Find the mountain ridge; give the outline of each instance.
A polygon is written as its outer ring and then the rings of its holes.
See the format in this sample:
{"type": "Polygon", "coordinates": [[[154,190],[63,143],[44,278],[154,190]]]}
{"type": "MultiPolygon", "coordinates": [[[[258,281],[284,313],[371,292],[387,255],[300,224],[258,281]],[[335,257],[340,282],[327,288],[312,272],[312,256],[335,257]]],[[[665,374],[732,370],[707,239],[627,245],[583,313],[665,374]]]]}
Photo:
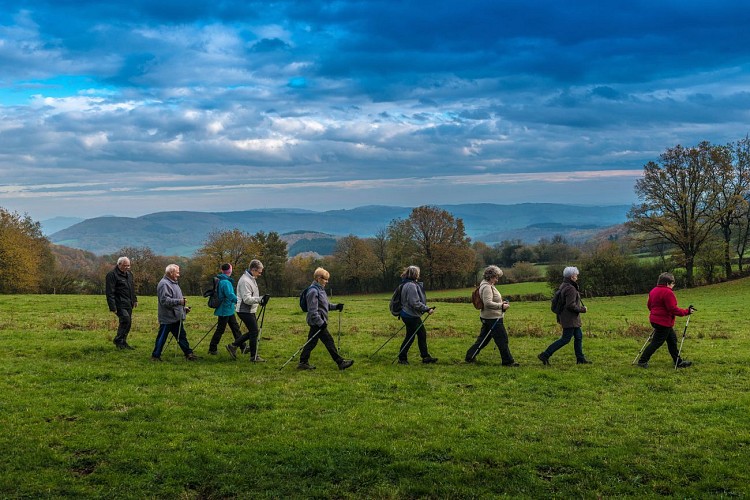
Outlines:
{"type": "MultiPolygon", "coordinates": [[[[102,254],[112,253],[126,246],[148,247],[158,254],[190,256],[201,246],[210,232],[237,229],[250,233],[275,231],[281,235],[294,232],[321,233],[339,237],[351,234],[361,237],[373,237],[379,229],[385,229],[393,219],[406,219],[414,208],[379,205],[367,205],[362,207],[321,211],[290,208],[274,209],[260,209],[226,212],[168,211],[134,217],[103,216],[84,220],[51,234],[49,238],[51,242],[102,254]]],[[[610,226],[625,222],[628,205],[597,206],[547,203],[528,203],[505,205],[486,203],[467,204],[435,205],[463,220],[467,235],[473,239],[491,244],[507,239],[517,239],[534,244],[539,238],[568,233],[580,239],[610,226]]]]}

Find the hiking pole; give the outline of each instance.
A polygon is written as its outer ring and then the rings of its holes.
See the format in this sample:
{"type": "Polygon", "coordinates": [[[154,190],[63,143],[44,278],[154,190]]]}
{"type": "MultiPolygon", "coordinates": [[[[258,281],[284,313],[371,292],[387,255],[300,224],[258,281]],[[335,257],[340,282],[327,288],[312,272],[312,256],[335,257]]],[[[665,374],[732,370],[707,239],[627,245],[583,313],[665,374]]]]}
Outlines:
{"type": "Polygon", "coordinates": [[[340,309],[339,308],[338,315],[338,344],[337,349],[340,353],[341,350],[340,348],[341,334],[341,314],[342,310],[340,309]]]}
{"type": "MultiPolygon", "coordinates": [[[[681,352],[686,335],[686,333],[689,323],[690,319],[690,315],[689,314],[683,331],[682,339],[681,340],[677,358],[675,362],[675,370],[677,370],[679,364],[681,359],[680,356],[681,356],[681,352]]],[[[693,309],[691,305],[688,309],[693,309]]]]}
{"type": "Polygon", "coordinates": [[[263,325],[264,317],[265,317],[266,305],[264,304],[259,315],[260,319],[259,330],[258,335],[256,339],[256,358],[258,355],[258,350],[259,346],[260,338],[262,334],[263,325]]]}
{"type": "Polygon", "coordinates": [[[279,371],[283,369],[289,362],[291,362],[294,357],[320,333],[323,329],[324,328],[321,328],[309,339],[279,368],[279,371]]]}
{"type": "Polygon", "coordinates": [[[484,338],[482,340],[478,347],[476,348],[474,353],[470,359],[473,360],[476,356],[483,345],[501,318],[497,318],[490,329],[488,331],[484,338]]]}
{"type": "Polygon", "coordinates": [[[399,352],[397,356],[392,362],[391,364],[394,364],[400,357],[404,349],[411,345],[412,342],[417,333],[423,326],[426,320],[429,316],[429,315],[424,319],[423,319],[418,327],[414,332],[407,342],[404,345],[399,352]]]}
{"type": "Polygon", "coordinates": [[[206,337],[207,336],[218,326],[218,320],[201,339],[193,346],[193,350],[197,349],[197,348],[206,337]]]}
{"type": "Polygon", "coordinates": [[[640,358],[646,347],[651,340],[654,334],[655,330],[652,330],[652,331],[646,341],[643,345],[639,352],[631,364],[632,365],[636,364],[636,363],[640,358]]]}
{"type": "Polygon", "coordinates": [[[403,324],[402,325],[391,337],[386,340],[386,342],[381,345],[374,353],[369,356],[369,358],[373,357],[376,354],[402,330],[402,329],[407,325],[403,324]]]}

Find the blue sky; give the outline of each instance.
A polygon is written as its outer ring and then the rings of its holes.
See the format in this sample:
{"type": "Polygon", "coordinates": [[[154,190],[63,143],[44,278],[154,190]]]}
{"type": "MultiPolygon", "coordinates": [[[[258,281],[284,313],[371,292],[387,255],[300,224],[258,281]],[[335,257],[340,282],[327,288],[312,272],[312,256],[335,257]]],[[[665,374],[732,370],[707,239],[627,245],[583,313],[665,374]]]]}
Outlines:
{"type": "Polygon", "coordinates": [[[10,0],[0,9],[0,206],[43,220],[57,215],[87,217],[109,214],[131,216],[166,210],[228,211],[270,207],[297,207],[318,210],[376,204],[409,206],[467,202],[613,204],[635,202],[633,184],[644,164],[675,144],[692,145],[704,140],[722,145],[750,134],[750,3],[738,1],[439,1],[298,1],[10,0]]]}

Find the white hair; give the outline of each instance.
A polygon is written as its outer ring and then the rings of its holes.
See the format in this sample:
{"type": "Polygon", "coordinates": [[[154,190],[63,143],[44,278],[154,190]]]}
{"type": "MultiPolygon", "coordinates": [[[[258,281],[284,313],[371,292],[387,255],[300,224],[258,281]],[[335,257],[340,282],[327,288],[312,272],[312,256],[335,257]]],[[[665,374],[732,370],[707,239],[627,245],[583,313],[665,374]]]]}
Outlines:
{"type": "Polygon", "coordinates": [[[117,263],[118,266],[122,264],[123,262],[128,261],[129,263],[130,259],[126,256],[122,256],[118,258],[117,263]]]}
{"type": "Polygon", "coordinates": [[[166,266],[165,270],[165,274],[172,274],[174,271],[179,270],[179,266],[176,264],[170,264],[166,266]]]}
{"type": "Polygon", "coordinates": [[[565,278],[569,278],[575,275],[579,275],[580,273],[577,267],[570,266],[565,268],[563,271],[563,277],[565,278]]]}

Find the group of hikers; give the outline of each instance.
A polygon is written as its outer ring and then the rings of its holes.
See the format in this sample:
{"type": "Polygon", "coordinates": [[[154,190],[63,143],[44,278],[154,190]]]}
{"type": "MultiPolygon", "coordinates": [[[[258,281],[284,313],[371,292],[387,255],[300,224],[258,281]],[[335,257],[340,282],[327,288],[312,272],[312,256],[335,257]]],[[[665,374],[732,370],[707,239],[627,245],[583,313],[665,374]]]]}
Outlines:
{"type": "MultiPolygon", "coordinates": [[[[229,263],[221,264],[219,274],[214,278],[213,307],[217,318],[216,329],[209,343],[208,355],[217,355],[219,343],[228,325],[235,340],[224,347],[231,357],[236,360],[238,353],[249,354],[250,362],[266,362],[258,353],[259,317],[261,326],[270,295],[260,295],[257,279],[262,275],[264,267],[259,260],[253,259],[234,287],[233,268],[229,263]],[[243,335],[237,317],[248,331],[243,335]]],[[[428,305],[419,267],[410,265],[401,273],[401,283],[391,299],[391,312],[400,318],[406,331],[397,359],[399,364],[409,365],[408,352],[416,339],[422,363],[431,364],[439,361],[428,350],[425,321],[436,309],[428,305]]],[[[309,330],[306,343],[296,352],[301,352],[297,368],[302,371],[316,369],[309,361],[313,350],[320,340],[340,370],[344,370],[354,365],[354,360],[342,358],[328,327],[328,311],[343,311],[344,303],[330,303],[325,289],[331,274],[320,266],[313,272],[313,281],[300,296],[300,306],[305,313],[309,330]]],[[[692,305],[685,309],[679,308],[673,290],[675,279],[671,273],[661,273],[648,298],[649,318],[653,331],[636,359],[638,367],[646,368],[653,353],[666,342],[676,369],[691,366],[691,362],[681,358],[674,327],[675,317],[690,315],[695,310],[692,305]]],[[[519,367],[509,348],[508,334],[503,322],[504,315],[511,305],[503,299],[496,286],[504,272],[497,266],[489,265],[484,269],[483,278],[476,291],[481,327],[475,342],[466,351],[464,362],[473,364],[481,351],[492,339],[498,348],[503,366],[519,367]]],[[[175,338],[187,361],[194,361],[198,359],[188,343],[184,322],[191,309],[179,286],[180,267],[170,263],[157,286],[158,316],[159,327],[151,360],[158,363],[170,334],[175,338]]],[[[563,280],[553,298],[553,308],[562,330],[561,336],[536,357],[546,366],[553,354],[572,340],[577,364],[591,364],[583,352],[583,335],[580,315],[588,311],[582,301],[578,283],[579,269],[570,266],[563,269],[563,280]]],[[[106,278],[106,297],[110,311],[116,314],[119,321],[114,343],[118,349],[134,349],[127,342],[133,310],[137,305],[130,259],[123,255],[106,278]]]]}

